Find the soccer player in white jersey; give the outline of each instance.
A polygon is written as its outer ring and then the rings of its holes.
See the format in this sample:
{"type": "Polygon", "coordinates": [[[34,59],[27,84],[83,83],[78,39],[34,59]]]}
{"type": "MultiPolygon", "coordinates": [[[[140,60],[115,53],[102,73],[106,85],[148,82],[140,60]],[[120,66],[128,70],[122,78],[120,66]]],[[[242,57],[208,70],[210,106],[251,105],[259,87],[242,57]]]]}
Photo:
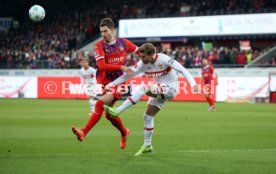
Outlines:
{"type": "Polygon", "coordinates": [[[146,95],[150,96],[147,107],[146,111],[144,114],[144,144],[141,148],[134,156],[139,156],[152,151],[153,149],[151,142],[153,132],[154,128],[154,117],[161,109],[166,101],[173,98],[177,95],[178,87],[178,76],[176,72],[181,73],[188,81],[193,91],[197,92],[197,85],[194,79],[190,73],[179,63],[173,59],[166,55],[161,53],[156,53],[155,47],[150,43],[144,43],[139,49],[139,54],[141,58],[136,65],[134,70],[135,74],[131,75],[126,74],[122,76],[114,81],[108,84],[106,88],[110,88],[113,86],[118,85],[139,74],[142,73],[146,74],[149,77],[153,78],[155,84],[147,86],[141,84],[133,93],[133,95],[123,102],[123,104],[116,108],[104,106],[105,110],[115,117],[122,112],[128,108],[132,106],[138,102],[142,96],[146,95]]]}
{"type": "Polygon", "coordinates": [[[81,79],[81,85],[85,85],[86,87],[86,94],[88,97],[89,104],[90,108],[90,111],[93,112],[95,107],[97,93],[96,92],[96,69],[93,68],[89,66],[89,62],[87,57],[84,57],[82,60],[82,67],[80,71],[81,79]]]}

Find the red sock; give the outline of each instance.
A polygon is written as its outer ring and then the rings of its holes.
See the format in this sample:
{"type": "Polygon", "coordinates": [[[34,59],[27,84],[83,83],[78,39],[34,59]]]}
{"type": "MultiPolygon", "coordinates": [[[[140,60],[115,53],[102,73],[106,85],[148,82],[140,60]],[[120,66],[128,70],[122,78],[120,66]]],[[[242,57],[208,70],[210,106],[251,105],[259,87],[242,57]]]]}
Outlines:
{"type": "Polygon", "coordinates": [[[119,116],[115,117],[116,118],[111,118],[110,114],[106,113],[106,118],[111,122],[113,126],[117,128],[120,132],[122,136],[125,136],[126,134],[126,129],[123,124],[119,116]]]}
{"type": "Polygon", "coordinates": [[[103,111],[103,107],[104,103],[102,100],[98,100],[95,105],[95,110],[94,112],[88,121],[86,125],[83,129],[84,135],[86,135],[95,125],[100,119],[102,115],[103,111]]]}
{"type": "Polygon", "coordinates": [[[214,106],[214,101],[210,96],[206,96],[207,102],[208,102],[210,106],[214,106]]]}
{"type": "Polygon", "coordinates": [[[210,105],[213,106],[214,106],[214,99],[210,97],[210,105]]]}

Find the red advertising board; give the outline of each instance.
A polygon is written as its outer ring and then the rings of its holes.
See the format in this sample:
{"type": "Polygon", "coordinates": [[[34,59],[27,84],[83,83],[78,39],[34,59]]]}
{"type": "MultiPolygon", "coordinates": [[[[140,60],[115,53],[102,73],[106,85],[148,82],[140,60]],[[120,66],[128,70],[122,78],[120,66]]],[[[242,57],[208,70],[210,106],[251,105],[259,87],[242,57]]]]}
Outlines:
{"type": "MultiPolygon", "coordinates": [[[[203,94],[193,94],[191,91],[191,89],[187,80],[183,77],[179,77],[179,81],[178,94],[172,101],[204,101],[206,100],[203,94]]],[[[143,84],[141,83],[147,84],[150,82],[154,83],[153,82],[152,79],[147,78],[143,77],[139,78],[134,78],[130,81],[136,81],[137,84],[143,84]]],[[[211,91],[214,96],[214,98],[216,97],[215,82],[216,81],[214,81],[211,87],[212,89],[212,91],[211,91]]],[[[197,84],[200,84],[200,78],[198,77],[195,78],[197,84]]],[[[147,100],[148,98],[149,97],[146,96],[142,97],[142,100],[147,100]]],[[[202,87],[203,89],[203,86],[202,87]]],[[[208,89],[208,86],[207,87],[208,89]]]]}
{"type": "Polygon", "coordinates": [[[80,78],[78,77],[38,77],[38,98],[52,98],[59,99],[86,98],[85,91],[81,87],[80,82],[80,78]]]}
{"type": "MultiPolygon", "coordinates": [[[[85,90],[80,84],[80,78],[78,77],[38,77],[38,98],[45,98],[68,99],[84,99],[88,97],[85,94],[85,90]]],[[[186,79],[180,76],[179,81],[179,86],[178,95],[172,100],[175,101],[205,101],[204,95],[200,94],[193,94],[189,85],[186,79]]],[[[129,81],[129,84],[133,84],[135,85],[142,84],[146,84],[153,83],[152,79],[144,77],[137,77],[139,78],[134,78],[129,81]]],[[[215,86],[214,84],[212,88],[214,95],[216,95],[215,86]]],[[[199,85],[200,81],[200,78],[195,78],[196,81],[199,85]]],[[[145,96],[141,99],[146,101],[149,97],[145,96]]]]}

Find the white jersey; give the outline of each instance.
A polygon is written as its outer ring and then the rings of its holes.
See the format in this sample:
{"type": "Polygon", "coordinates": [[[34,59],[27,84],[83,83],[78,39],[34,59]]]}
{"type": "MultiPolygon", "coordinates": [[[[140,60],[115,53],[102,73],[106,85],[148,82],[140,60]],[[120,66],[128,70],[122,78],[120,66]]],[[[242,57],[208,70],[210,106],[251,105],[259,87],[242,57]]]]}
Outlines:
{"type": "Polygon", "coordinates": [[[86,70],[83,68],[82,67],[80,71],[81,79],[81,84],[91,85],[95,85],[96,83],[96,69],[95,69],[91,67],[90,67],[86,70]]]}
{"type": "Polygon", "coordinates": [[[171,66],[174,61],[175,60],[171,58],[164,54],[158,53],[160,54],[156,54],[156,58],[154,63],[149,63],[145,64],[141,61],[143,60],[138,61],[137,65],[135,66],[135,70],[133,71],[137,71],[142,72],[150,78],[153,78],[154,81],[159,84],[168,84],[177,83],[178,76],[177,75],[175,70],[173,70],[171,66]]]}
{"type": "Polygon", "coordinates": [[[154,80],[157,83],[175,87],[176,89],[178,82],[178,76],[176,72],[177,71],[181,73],[187,79],[190,84],[190,86],[192,86],[196,85],[196,83],[194,79],[191,75],[180,63],[176,61],[172,58],[166,55],[161,53],[157,53],[155,57],[156,58],[154,63],[150,63],[144,64],[142,60],[139,60],[135,67],[134,68],[135,75],[131,76],[126,74],[115,80],[115,81],[111,82],[111,85],[117,85],[122,83],[132,77],[138,74],[143,73],[154,80]]]}

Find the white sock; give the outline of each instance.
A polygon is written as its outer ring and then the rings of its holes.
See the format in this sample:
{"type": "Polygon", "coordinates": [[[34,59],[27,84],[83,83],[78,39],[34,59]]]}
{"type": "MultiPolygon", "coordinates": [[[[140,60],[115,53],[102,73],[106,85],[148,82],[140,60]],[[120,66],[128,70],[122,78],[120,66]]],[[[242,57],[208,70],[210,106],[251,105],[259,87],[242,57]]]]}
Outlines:
{"type": "Polygon", "coordinates": [[[145,146],[149,146],[151,145],[152,137],[154,130],[154,119],[153,117],[146,114],[144,114],[144,146],[147,147],[145,146]]]}
{"type": "Polygon", "coordinates": [[[135,90],[136,91],[132,93],[134,94],[122,103],[124,104],[121,104],[118,108],[117,106],[116,110],[118,114],[129,108],[138,102],[139,102],[140,98],[144,96],[146,92],[145,89],[145,87],[141,85],[135,90]]]}
{"type": "Polygon", "coordinates": [[[93,112],[94,112],[96,101],[97,103],[97,100],[91,99],[87,100],[89,101],[90,111],[93,112]]]}

